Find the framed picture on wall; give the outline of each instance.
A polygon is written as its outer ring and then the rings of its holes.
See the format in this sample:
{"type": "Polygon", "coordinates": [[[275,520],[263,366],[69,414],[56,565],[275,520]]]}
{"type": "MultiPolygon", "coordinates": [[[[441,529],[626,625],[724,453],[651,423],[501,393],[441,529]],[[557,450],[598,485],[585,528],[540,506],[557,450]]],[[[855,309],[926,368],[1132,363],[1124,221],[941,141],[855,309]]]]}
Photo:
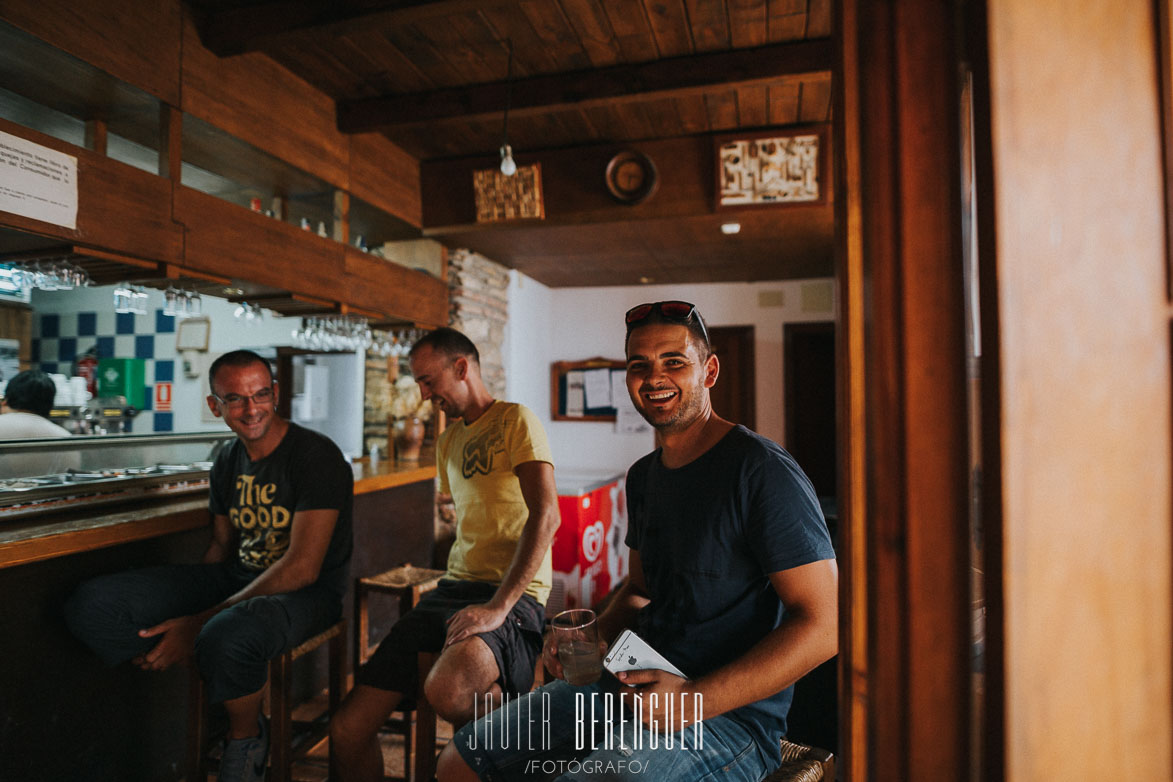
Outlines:
{"type": "Polygon", "coordinates": [[[828,174],[827,125],[818,125],[801,128],[718,136],[715,140],[716,178],[716,208],[776,207],[787,205],[823,204],[827,202],[829,187],[828,174]]]}

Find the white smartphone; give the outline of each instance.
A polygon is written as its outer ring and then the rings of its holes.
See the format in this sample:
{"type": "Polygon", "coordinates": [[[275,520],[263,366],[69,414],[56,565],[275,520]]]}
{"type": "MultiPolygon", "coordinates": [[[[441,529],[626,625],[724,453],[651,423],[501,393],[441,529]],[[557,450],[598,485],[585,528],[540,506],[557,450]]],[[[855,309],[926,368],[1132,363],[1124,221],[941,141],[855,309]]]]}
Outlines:
{"type": "Polygon", "coordinates": [[[684,678],[688,678],[680,670],[631,630],[624,630],[611,646],[603,662],[605,668],[613,674],[627,671],[653,669],[665,671],[684,678]]]}

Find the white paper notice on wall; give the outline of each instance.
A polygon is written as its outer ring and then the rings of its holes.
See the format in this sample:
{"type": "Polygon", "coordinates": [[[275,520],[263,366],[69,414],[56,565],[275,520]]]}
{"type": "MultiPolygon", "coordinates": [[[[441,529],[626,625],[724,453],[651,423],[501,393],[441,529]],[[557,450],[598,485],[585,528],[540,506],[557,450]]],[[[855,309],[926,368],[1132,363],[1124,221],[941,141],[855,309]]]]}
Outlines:
{"type": "Polygon", "coordinates": [[[0,130],[0,210],[75,230],[78,206],[77,158],[40,145],[0,130]]]}
{"type": "Polygon", "coordinates": [[[569,371],[566,376],[566,402],[565,415],[569,417],[583,417],[585,413],[584,373],[580,371],[569,371]]]}
{"type": "Polygon", "coordinates": [[[627,391],[625,370],[613,370],[611,374],[612,392],[612,397],[616,412],[615,432],[620,433],[638,433],[650,431],[651,427],[635,408],[627,391]]]}
{"type": "Polygon", "coordinates": [[[612,396],[610,380],[610,370],[606,368],[587,370],[583,372],[585,399],[585,407],[589,409],[607,408],[612,406],[612,396]]]}

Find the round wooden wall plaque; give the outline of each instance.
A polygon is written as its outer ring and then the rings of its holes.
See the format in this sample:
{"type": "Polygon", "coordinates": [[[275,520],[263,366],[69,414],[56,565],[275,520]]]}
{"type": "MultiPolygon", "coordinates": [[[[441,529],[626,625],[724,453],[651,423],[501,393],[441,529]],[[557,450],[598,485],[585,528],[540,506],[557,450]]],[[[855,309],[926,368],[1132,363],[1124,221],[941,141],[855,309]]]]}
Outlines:
{"type": "Polygon", "coordinates": [[[632,150],[625,150],[615,155],[609,162],[606,169],[605,179],[608,190],[618,201],[629,204],[638,204],[652,195],[658,185],[658,174],[655,166],[651,159],[643,153],[632,150]]]}

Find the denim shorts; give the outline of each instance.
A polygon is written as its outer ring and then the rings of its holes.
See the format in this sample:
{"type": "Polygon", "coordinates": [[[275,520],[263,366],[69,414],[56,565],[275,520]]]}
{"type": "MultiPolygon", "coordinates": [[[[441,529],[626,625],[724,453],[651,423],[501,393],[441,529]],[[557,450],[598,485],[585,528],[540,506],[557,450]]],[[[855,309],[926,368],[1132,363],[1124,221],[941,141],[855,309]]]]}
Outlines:
{"type": "Polygon", "coordinates": [[[484,781],[499,782],[546,780],[621,780],[636,782],[720,780],[759,782],[771,769],[749,730],[734,718],[722,716],[704,720],[700,729],[688,725],[671,735],[636,722],[619,704],[615,680],[604,673],[604,678],[592,685],[576,688],[561,679],[519,698],[461,728],[452,740],[463,759],[484,781]]]}

